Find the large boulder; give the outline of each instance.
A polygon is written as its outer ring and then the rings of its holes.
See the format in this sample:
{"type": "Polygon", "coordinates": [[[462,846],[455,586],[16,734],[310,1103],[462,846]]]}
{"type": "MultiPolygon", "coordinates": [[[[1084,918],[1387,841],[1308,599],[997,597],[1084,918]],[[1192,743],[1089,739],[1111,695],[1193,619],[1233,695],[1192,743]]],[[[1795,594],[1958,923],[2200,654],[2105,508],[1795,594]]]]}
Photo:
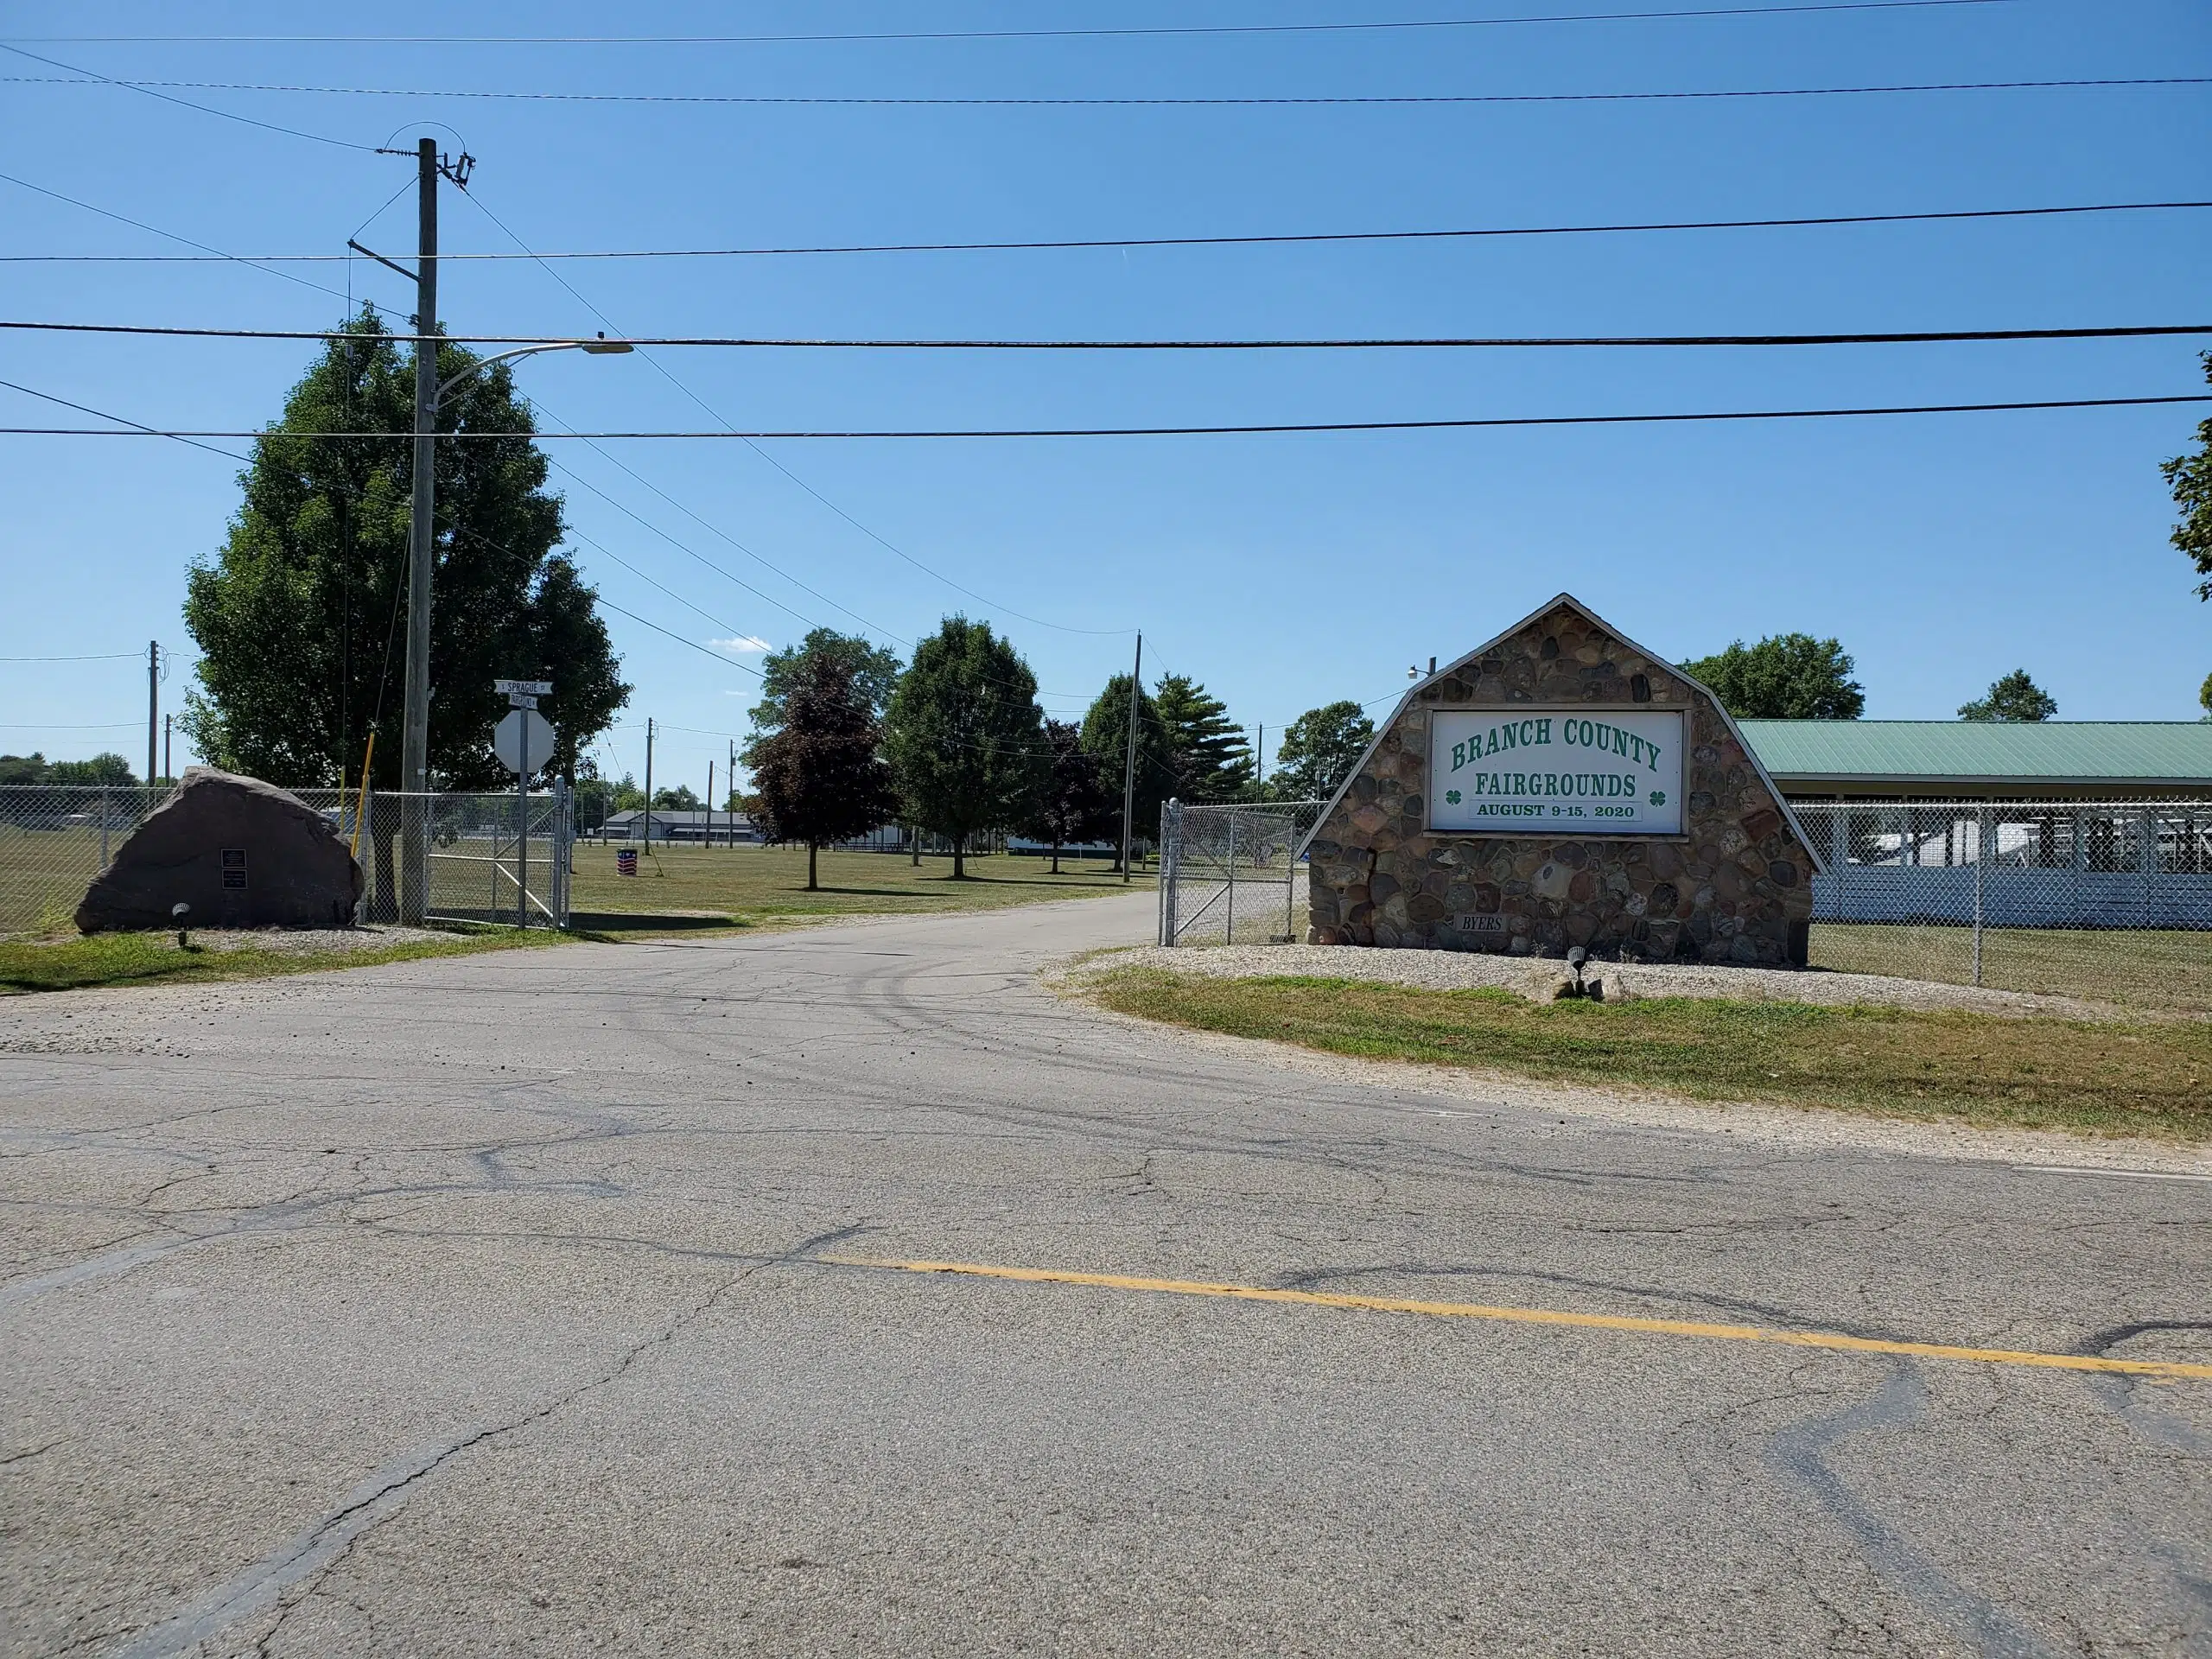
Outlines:
{"type": "Polygon", "coordinates": [[[190,767],[172,795],[124,842],[109,868],[93,880],[74,916],[82,932],[173,927],[173,907],[181,902],[191,906],[183,922],[192,927],[340,927],[351,925],[364,883],[363,873],[330,820],[289,792],[264,781],[207,767],[190,767]]]}

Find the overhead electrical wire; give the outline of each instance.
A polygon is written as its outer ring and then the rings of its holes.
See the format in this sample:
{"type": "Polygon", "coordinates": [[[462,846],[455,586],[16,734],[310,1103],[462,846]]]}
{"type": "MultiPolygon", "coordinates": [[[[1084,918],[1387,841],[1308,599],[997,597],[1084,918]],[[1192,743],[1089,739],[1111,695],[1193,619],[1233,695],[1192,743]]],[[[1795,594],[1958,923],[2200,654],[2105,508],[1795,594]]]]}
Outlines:
{"type": "MultiPolygon", "coordinates": [[[[1095,637],[1130,632],[1130,629],[1088,629],[1048,621],[995,601],[957,582],[910,554],[838,505],[785,465],[783,461],[738,432],[734,424],[680,379],[651,352],[642,353],[656,372],[772,468],[830,512],[895,556],[938,582],[996,612],[1054,631],[1095,637]]],[[[611,319],[554,268],[539,263],[545,273],[603,324],[621,333],[611,319]]],[[[520,250],[529,253],[529,245],[474,193],[464,191],[465,197],[520,250]]]]}
{"type": "MultiPolygon", "coordinates": [[[[1277,435],[1710,423],[2173,405],[2212,402],[2212,392],[2174,395],[1792,409],[1395,420],[1071,428],[939,429],[795,429],[599,431],[530,434],[532,442],[570,438],[591,441],[669,440],[711,441],[1080,438],[1277,435]]],[[[381,432],[270,433],[265,430],[153,429],[120,431],[98,429],[0,427],[0,435],[257,439],[270,436],[328,440],[391,439],[406,435],[381,432]]],[[[512,441],[518,434],[464,431],[438,434],[441,442],[478,440],[512,441]]]]}
{"type": "MultiPolygon", "coordinates": [[[[439,260],[480,262],[664,259],[994,251],[1066,251],[1440,240],[1815,227],[2032,218],[2208,208],[2212,200],[2099,203],[2043,207],[1739,219],[1354,232],[1334,232],[977,241],[553,251],[550,252],[441,251],[439,260]]],[[[0,264],[73,263],[163,264],[226,261],[260,265],[352,262],[353,253],[235,255],[212,251],[199,255],[60,254],[0,254],[0,264]]]]}
{"type": "MultiPolygon", "coordinates": [[[[0,181],[159,237],[202,251],[197,257],[241,264],[283,279],[344,300],[350,297],[340,290],[267,264],[238,257],[195,240],[92,204],[10,175],[0,174],[0,181]]],[[[149,258],[177,259],[180,256],[145,256],[149,258]]],[[[334,259],[351,256],[330,256],[334,259]]]]}
{"type": "Polygon", "coordinates": [[[1260,35],[1398,31],[1435,31],[1527,25],[1766,16],[1922,10],[2007,3],[2009,0],[1832,0],[1824,3],[1541,14],[1503,16],[1297,23],[1177,25],[793,34],[662,35],[10,35],[0,39],[48,44],[274,44],[399,45],[743,45],[1260,35]]]}
{"type": "MultiPolygon", "coordinates": [[[[2023,328],[1688,335],[1478,336],[1129,339],[855,338],[747,336],[651,336],[594,340],[554,336],[439,334],[442,345],[548,346],[767,349],[1061,352],[1119,352],[1812,346],[2171,337],[2212,334],[2212,323],[2023,328]]],[[[33,321],[0,320],[0,330],[207,339],[331,341],[359,337],[348,330],[280,330],[33,321]]],[[[392,332],[381,337],[394,345],[415,344],[425,336],[392,332]]]]}
{"type": "Polygon", "coordinates": [[[24,50],[20,47],[0,42],[0,50],[83,77],[83,84],[102,84],[136,92],[180,107],[272,132],[298,137],[326,145],[373,154],[378,152],[378,147],[268,122],[179,98],[149,86],[141,86],[24,50]]]}
{"type": "MultiPolygon", "coordinates": [[[[1452,106],[1732,100],[2027,90],[2145,88],[2212,85],[2208,76],[2073,78],[1735,89],[1675,89],[1640,92],[1388,94],[1116,96],[1005,95],[834,95],[607,92],[329,86],[302,84],[122,79],[83,72],[90,79],[44,76],[0,77],[2,84],[115,86],[166,98],[161,88],[273,94],[643,105],[956,108],[963,107],[1186,108],[1347,106],[1452,106]]],[[[287,128],[273,129],[358,149],[376,149],[287,128]]],[[[187,103],[204,112],[226,116],[226,111],[187,103]]]]}

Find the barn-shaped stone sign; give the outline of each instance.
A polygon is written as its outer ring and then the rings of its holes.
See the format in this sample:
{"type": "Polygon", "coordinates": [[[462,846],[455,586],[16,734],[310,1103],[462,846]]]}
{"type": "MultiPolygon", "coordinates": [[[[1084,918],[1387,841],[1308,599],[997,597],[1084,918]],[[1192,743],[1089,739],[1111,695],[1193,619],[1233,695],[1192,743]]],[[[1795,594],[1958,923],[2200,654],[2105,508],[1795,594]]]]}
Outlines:
{"type": "Polygon", "coordinates": [[[1708,691],[1563,593],[1526,620],[1414,686],[1389,717],[1308,836],[1311,943],[1455,949],[1557,957],[1579,945],[1593,957],[1804,966],[1817,859],[1809,840],[1730,716],[1708,691]]]}

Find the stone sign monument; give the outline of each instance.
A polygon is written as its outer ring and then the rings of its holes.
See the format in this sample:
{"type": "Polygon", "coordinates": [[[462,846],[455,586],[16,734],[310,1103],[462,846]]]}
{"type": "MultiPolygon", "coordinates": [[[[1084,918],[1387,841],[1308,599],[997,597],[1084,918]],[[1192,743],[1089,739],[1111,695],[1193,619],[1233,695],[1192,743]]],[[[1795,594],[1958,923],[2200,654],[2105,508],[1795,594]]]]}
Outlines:
{"type": "Polygon", "coordinates": [[[1310,943],[1461,949],[1556,957],[1578,945],[1595,957],[1805,965],[1815,855],[1789,807],[1726,711],[1706,689],[1620,634],[1571,596],[1562,594],[1522,623],[1428,677],[1407,695],[1324,811],[1303,848],[1310,864],[1310,943]]]}

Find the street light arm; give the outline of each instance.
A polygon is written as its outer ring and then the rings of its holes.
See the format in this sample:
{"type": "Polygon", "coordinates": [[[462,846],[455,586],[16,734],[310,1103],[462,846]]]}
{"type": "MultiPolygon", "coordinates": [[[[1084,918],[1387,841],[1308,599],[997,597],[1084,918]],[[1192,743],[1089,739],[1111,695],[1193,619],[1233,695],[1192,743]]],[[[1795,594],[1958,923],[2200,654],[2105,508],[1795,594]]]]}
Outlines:
{"type": "Polygon", "coordinates": [[[550,342],[512,348],[480,359],[437,385],[433,399],[434,406],[442,404],[446,394],[462,381],[496,365],[543,353],[575,349],[595,354],[626,353],[634,349],[626,341],[611,341],[602,339],[550,342]]]}

